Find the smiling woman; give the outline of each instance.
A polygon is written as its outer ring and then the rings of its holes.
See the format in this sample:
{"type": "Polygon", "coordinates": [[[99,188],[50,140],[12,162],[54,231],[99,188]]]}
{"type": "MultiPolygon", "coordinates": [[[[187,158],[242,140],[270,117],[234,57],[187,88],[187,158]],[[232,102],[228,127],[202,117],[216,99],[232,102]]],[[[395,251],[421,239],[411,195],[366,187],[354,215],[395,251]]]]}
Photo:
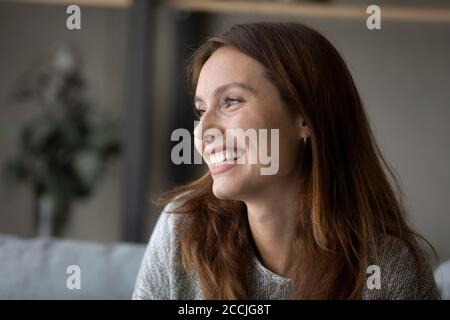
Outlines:
{"type": "Polygon", "coordinates": [[[346,65],[334,47],[320,34],[304,25],[293,23],[256,23],[235,26],[221,36],[209,39],[192,56],[188,70],[200,123],[195,128],[196,147],[209,166],[209,170],[198,180],[170,191],[161,198],[167,204],[151,237],[137,280],[133,299],[287,299],[292,298],[337,299],[431,299],[439,297],[428,262],[421,250],[415,234],[406,224],[401,200],[389,182],[387,172],[395,179],[377,147],[358,93],[346,65]],[[232,142],[237,136],[229,135],[223,142],[220,138],[226,130],[279,130],[279,140],[257,145],[267,149],[274,143],[278,143],[279,170],[273,175],[261,175],[262,161],[253,158],[251,138],[235,148],[232,142]],[[367,267],[377,265],[380,285],[367,285],[367,267]],[[217,169],[217,164],[228,158],[235,160],[245,156],[246,161],[217,169]]]}

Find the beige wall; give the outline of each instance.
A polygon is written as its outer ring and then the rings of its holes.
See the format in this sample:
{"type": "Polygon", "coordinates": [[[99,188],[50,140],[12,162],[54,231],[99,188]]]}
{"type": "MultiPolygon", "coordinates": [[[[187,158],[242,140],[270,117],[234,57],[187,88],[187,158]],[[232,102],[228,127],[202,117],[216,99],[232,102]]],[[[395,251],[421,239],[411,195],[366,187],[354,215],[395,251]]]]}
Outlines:
{"type": "MultiPolygon", "coordinates": [[[[120,117],[124,117],[125,71],[128,21],[126,9],[82,7],[82,31],[68,31],[65,26],[65,6],[37,5],[18,3],[0,3],[0,148],[0,163],[15,151],[8,135],[9,129],[29,119],[34,115],[33,108],[8,108],[7,97],[12,88],[12,82],[36,56],[43,53],[56,43],[70,43],[80,50],[85,62],[84,73],[90,85],[92,94],[99,106],[112,111],[120,117]]],[[[155,195],[167,187],[167,163],[157,156],[169,148],[170,136],[165,136],[172,107],[174,74],[171,62],[174,58],[174,19],[177,15],[168,10],[159,10],[157,16],[158,33],[155,38],[155,52],[158,60],[153,76],[156,95],[152,106],[151,129],[148,142],[151,148],[151,160],[149,196],[155,195]]],[[[64,237],[108,242],[120,240],[122,219],[121,204],[121,161],[117,160],[111,167],[105,179],[100,182],[93,197],[75,204],[64,237]]],[[[0,233],[7,233],[27,237],[33,237],[32,196],[25,186],[15,190],[5,190],[0,187],[0,233]]],[[[151,205],[144,217],[146,239],[150,235],[159,213],[158,209],[151,205]]]]}
{"type": "MultiPolygon", "coordinates": [[[[117,9],[82,8],[82,31],[69,31],[65,26],[65,6],[42,6],[27,4],[0,3],[0,126],[0,162],[15,150],[7,135],[10,128],[18,125],[33,115],[33,108],[15,107],[8,107],[7,98],[11,91],[13,82],[30,64],[35,57],[47,51],[52,45],[62,42],[74,45],[84,58],[84,73],[90,85],[91,94],[98,106],[121,116],[123,103],[124,61],[126,50],[126,16],[124,11],[117,9]]],[[[120,200],[119,196],[120,160],[110,166],[107,177],[99,183],[94,198],[79,202],[74,206],[70,222],[65,235],[73,238],[97,240],[105,242],[119,240],[119,217],[120,200]]],[[[32,208],[32,198],[30,193],[24,186],[17,190],[8,190],[0,189],[0,233],[9,233],[27,237],[33,235],[32,208]]]]}

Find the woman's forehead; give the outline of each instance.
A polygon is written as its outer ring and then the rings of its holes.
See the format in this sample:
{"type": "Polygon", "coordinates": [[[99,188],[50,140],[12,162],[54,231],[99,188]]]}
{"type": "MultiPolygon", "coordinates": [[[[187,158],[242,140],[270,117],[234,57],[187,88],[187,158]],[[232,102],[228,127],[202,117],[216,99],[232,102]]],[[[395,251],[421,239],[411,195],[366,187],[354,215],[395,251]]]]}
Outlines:
{"type": "Polygon", "coordinates": [[[202,96],[200,95],[211,94],[217,88],[225,85],[229,83],[240,83],[256,89],[259,85],[264,73],[264,68],[259,62],[236,49],[231,47],[223,47],[216,50],[205,63],[201,69],[197,83],[196,95],[202,96]]]}

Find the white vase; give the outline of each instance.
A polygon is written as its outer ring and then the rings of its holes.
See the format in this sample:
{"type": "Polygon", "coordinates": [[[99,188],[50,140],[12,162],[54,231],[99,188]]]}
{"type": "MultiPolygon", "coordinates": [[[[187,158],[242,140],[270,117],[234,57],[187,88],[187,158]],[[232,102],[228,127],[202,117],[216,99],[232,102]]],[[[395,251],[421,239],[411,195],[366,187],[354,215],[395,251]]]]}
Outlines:
{"type": "Polygon", "coordinates": [[[37,236],[42,237],[51,237],[53,228],[53,218],[55,205],[53,197],[45,193],[38,197],[37,202],[37,236]]]}

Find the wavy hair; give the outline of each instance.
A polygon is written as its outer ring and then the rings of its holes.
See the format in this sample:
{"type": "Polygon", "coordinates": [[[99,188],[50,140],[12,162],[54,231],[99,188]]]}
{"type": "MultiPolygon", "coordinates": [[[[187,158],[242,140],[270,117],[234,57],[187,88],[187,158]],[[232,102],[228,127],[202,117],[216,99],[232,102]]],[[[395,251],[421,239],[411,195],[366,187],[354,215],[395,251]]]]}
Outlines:
{"type": "MultiPolygon", "coordinates": [[[[376,257],[379,238],[386,235],[397,237],[410,247],[419,265],[416,235],[406,223],[401,190],[395,174],[383,157],[373,135],[359,95],[350,73],[339,53],[325,37],[307,26],[297,23],[252,23],[235,25],[223,34],[208,39],[195,51],[188,61],[187,76],[194,94],[200,71],[205,62],[219,47],[232,46],[264,65],[268,77],[276,87],[289,112],[302,115],[311,130],[310,143],[301,145],[301,176],[296,231],[288,276],[295,283],[289,297],[295,299],[351,299],[360,298],[367,275],[366,268],[371,258],[376,257]]],[[[159,204],[167,204],[177,198],[177,208],[174,212],[187,214],[191,217],[177,227],[180,234],[181,264],[186,271],[198,271],[204,296],[209,299],[249,299],[248,273],[242,271],[242,266],[249,265],[256,249],[249,226],[245,203],[238,201],[217,199],[212,192],[212,178],[209,171],[198,179],[165,192],[159,199],[159,204]]]]}

